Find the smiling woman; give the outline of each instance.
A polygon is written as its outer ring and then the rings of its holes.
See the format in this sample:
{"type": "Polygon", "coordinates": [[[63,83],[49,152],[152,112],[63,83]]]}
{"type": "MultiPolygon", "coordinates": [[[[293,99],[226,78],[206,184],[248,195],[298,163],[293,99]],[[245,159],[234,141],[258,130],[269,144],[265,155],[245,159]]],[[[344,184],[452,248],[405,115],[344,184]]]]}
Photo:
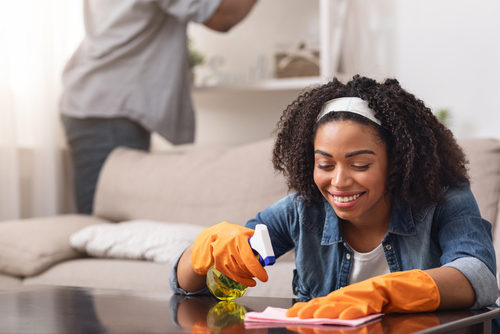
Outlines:
{"type": "MultiPolygon", "coordinates": [[[[409,312],[429,312],[437,309],[478,308],[492,305],[498,296],[495,258],[490,223],[481,218],[475,199],[469,187],[465,155],[450,131],[441,124],[423,102],[404,90],[394,78],[380,83],[368,78],[356,76],[345,85],[336,79],[304,93],[288,106],[279,122],[273,156],[275,169],[283,172],[293,193],[269,207],[247,222],[246,227],[252,229],[258,224],[267,224],[276,258],[294,248],[296,268],[293,283],[294,293],[305,302],[298,302],[287,312],[287,316],[351,319],[374,313],[409,312]]],[[[174,291],[181,293],[195,292],[204,286],[187,284],[199,281],[190,268],[204,255],[193,255],[188,251],[174,267],[171,284],[174,291]],[[182,291],[181,286],[195,289],[182,291]],[[176,267],[180,270],[176,278],[176,267]]],[[[227,252],[218,248],[217,253],[229,260],[237,258],[228,247],[227,252]]],[[[231,235],[242,234],[228,224],[226,228],[231,235]]],[[[251,275],[246,262],[236,266],[251,275]]]]}
{"type": "MultiPolygon", "coordinates": [[[[492,304],[497,295],[493,249],[491,239],[491,224],[481,219],[469,187],[465,156],[450,132],[438,121],[421,101],[401,88],[397,80],[389,79],[382,83],[357,76],[345,85],[336,80],[304,94],[288,107],[280,123],[274,153],[274,165],[287,176],[290,187],[297,192],[291,204],[298,210],[301,222],[323,232],[316,254],[322,264],[334,272],[325,284],[310,279],[312,267],[298,265],[296,274],[299,295],[305,299],[327,296],[306,304],[297,304],[288,314],[302,317],[339,316],[348,318],[368,312],[410,312],[467,307],[492,304]],[[403,281],[410,284],[404,287],[405,293],[412,290],[418,293],[402,302],[394,289],[403,281]],[[472,242],[484,244],[478,249],[467,249],[456,246],[472,242]],[[487,279],[489,288],[482,291],[483,279],[475,274],[479,269],[487,279]],[[473,236],[479,228],[478,240],[471,240],[457,231],[473,236]],[[337,245],[325,258],[322,253],[333,244],[337,245]],[[436,301],[424,306],[423,299],[436,301]],[[338,303],[346,306],[332,309],[338,303]],[[320,216],[313,219],[312,212],[320,216]]],[[[312,245],[294,242],[298,256],[312,245]]],[[[302,239],[293,231],[293,240],[302,239]]],[[[268,219],[264,211],[259,219],[268,219]]]]}

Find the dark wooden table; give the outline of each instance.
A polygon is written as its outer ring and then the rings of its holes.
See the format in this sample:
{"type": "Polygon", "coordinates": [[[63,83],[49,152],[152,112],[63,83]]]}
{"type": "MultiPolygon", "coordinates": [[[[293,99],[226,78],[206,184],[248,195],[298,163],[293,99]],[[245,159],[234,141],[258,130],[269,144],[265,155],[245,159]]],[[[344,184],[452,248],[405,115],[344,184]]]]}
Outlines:
{"type": "Polygon", "coordinates": [[[243,297],[233,304],[218,304],[217,300],[211,296],[199,297],[190,297],[160,293],[151,293],[127,291],[46,286],[25,286],[14,290],[0,291],[0,333],[166,333],[252,333],[256,334],[277,333],[343,333],[347,334],[372,333],[491,333],[491,319],[500,316],[500,309],[486,309],[478,311],[463,310],[459,311],[415,314],[395,314],[383,316],[379,321],[354,329],[341,329],[337,327],[293,328],[245,328],[241,318],[246,311],[262,311],[268,306],[288,308],[293,304],[291,299],[251,297],[243,297]]]}

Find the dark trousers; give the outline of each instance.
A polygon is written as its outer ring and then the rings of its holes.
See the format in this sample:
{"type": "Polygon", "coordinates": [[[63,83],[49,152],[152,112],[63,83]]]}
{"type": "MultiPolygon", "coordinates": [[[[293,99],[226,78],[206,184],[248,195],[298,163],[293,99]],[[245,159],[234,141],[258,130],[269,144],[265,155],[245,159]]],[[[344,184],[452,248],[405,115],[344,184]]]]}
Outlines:
{"type": "Polygon", "coordinates": [[[78,212],[84,214],[92,214],[94,195],[98,179],[99,173],[107,157],[113,149],[119,146],[123,146],[143,150],[149,150],[150,144],[150,132],[137,123],[126,118],[90,118],[80,119],[62,115],[62,120],[65,128],[73,164],[74,180],[75,192],[78,212]]]}

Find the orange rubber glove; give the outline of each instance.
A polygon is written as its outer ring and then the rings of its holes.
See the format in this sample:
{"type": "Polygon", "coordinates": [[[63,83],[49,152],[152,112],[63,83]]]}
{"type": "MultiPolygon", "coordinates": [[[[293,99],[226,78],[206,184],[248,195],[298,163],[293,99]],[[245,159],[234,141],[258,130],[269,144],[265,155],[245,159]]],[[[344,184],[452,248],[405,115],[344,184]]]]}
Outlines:
{"type": "Polygon", "coordinates": [[[324,297],[318,297],[306,303],[297,303],[287,311],[286,315],[290,317],[309,318],[337,318],[345,320],[358,318],[376,313],[385,313],[400,312],[404,313],[429,312],[436,310],[440,303],[440,295],[434,280],[425,272],[421,270],[410,270],[412,271],[396,272],[371,278],[334,291],[324,297]]]}
{"type": "Polygon", "coordinates": [[[192,257],[192,264],[196,273],[200,275],[206,275],[212,264],[219,271],[239,283],[252,287],[256,285],[255,280],[251,277],[255,277],[264,282],[268,281],[268,276],[266,271],[259,262],[255,256],[248,240],[254,234],[254,230],[225,222],[223,222],[205,229],[201,232],[196,239],[193,246],[192,257]]]}

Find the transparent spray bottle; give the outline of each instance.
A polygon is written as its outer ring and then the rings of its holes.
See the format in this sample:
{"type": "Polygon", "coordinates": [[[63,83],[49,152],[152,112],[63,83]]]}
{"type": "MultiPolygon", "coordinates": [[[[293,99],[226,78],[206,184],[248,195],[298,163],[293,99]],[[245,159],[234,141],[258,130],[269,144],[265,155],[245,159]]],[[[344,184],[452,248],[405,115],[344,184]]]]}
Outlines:
{"type": "MultiPolygon", "coordinates": [[[[209,289],[215,297],[221,300],[229,301],[242,297],[246,291],[247,286],[237,282],[228,277],[217,270],[212,265],[207,274],[207,278],[206,282],[209,289]]],[[[263,224],[258,224],[255,228],[255,233],[249,240],[250,245],[260,263],[263,267],[275,264],[275,258],[268,231],[267,226],[263,224]]]]}

